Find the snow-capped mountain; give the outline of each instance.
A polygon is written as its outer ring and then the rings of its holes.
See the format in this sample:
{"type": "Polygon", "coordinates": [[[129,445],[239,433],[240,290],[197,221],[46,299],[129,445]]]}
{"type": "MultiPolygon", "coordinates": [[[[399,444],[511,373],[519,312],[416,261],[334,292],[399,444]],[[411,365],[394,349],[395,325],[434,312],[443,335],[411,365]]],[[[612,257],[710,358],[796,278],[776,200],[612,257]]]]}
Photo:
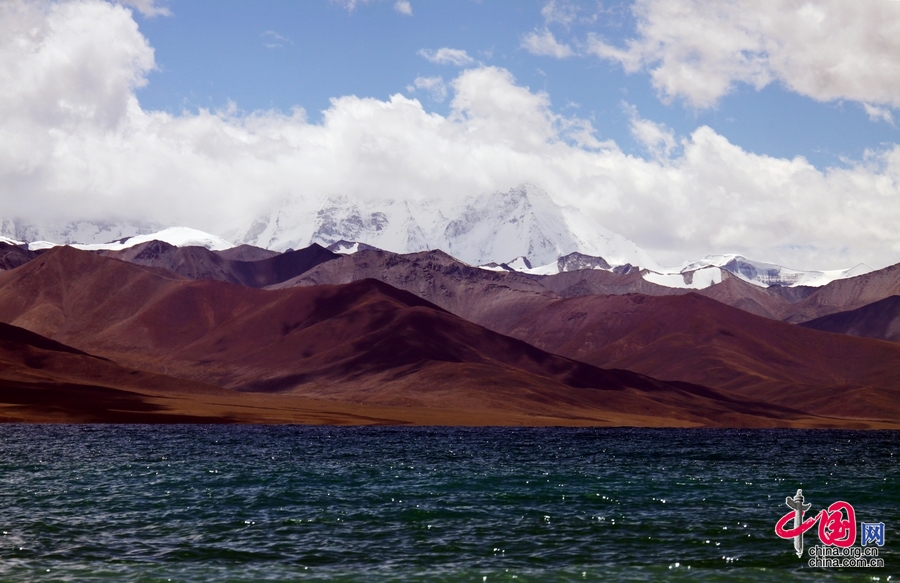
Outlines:
{"type": "MultiPolygon", "coordinates": [[[[153,233],[123,238],[119,240],[105,243],[92,243],[88,244],[72,243],[71,246],[83,250],[109,250],[113,251],[125,249],[139,244],[155,240],[161,241],[177,247],[198,246],[216,251],[232,248],[233,244],[217,236],[194,229],[183,227],[173,227],[153,233]]],[[[30,250],[45,249],[59,245],[59,243],[44,241],[37,241],[27,244],[30,250]]]]}
{"type": "Polygon", "coordinates": [[[407,253],[430,249],[429,242],[421,225],[427,225],[427,207],[414,214],[411,204],[404,201],[387,201],[371,202],[355,200],[343,195],[335,195],[320,201],[292,200],[282,205],[267,215],[257,218],[247,227],[223,235],[239,244],[248,244],[278,251],[303,248],[317,242],[325,247],[341,241],[359,243],[394,252],[407,253]]]}
{"type": "Polygon", "coordinates": [[[788,287],[804,286],[819,287],[836,280],[857,276],[873,271],[863,263],[849,269],[825,271],[803,271],[786,268],[779,265],[749,260],[739,255],[722,255],[708,256],[701,261],[689,262],[678,268],[636,266],[628,264],[613,266],[602,257],[591,256],[576,252],[559,258],[554,262],[547,265],[534,267],[522,258],[502,264],[487,264],[480,267],[493,270],[509,270],[536,275],[549,275],[570,271],[597,269],[625,274],[634,269],[641,269],[644,280],[667,287],[686,289],[702,289],[721,282],[723,278],[723,272],[727,272],[747,282],[762,287],[777,285],[788,287]]]}
{"type": "Polygon", "coordinates": [[[525,257],[531,265],[547,265],[573,252],[602,257],[612,265],[632,264],[650,268],[661,268],[651,257],[629,240],[596,224],[576,208],[559,206],[541,188],[528,184],[507,191],[469,198],[462,203],[444,203],[437,201],[362,201],[343,196],[332,196],[317,203],[293,202],[253,222],[246,230],[232,234],[233,241],[278,250],[304,247],[314,242],[327,246],[342,240],[358,242],[397,253],[409,253],[432,249],[442,249],[457,258],[474,265],[509,261],[517,257],[525,257]]]}
{"type": "Polygon", "coordinates": [[[792,269],[774,264],[750,260],[739,255],[710,255],[699,261],[685,264],[680,270],[682,274],[699,272],[718,267],[750,283],[763,287],[778,285],[786,287],[807,286],[817,287],[825,285],[833,281],[865,274],[871,272],[871,268],[864,264],[859,264],[851,268],[842,270],[816,271],[805,271],[792,269]]]}
{"type": "Polygon", "coordinates": [[[32,222],[19,220],[3,219],[0,223],[0,235],[21,242],[36,242],[41,241],[52,242],[56,244],[88,244],[107,243],[138,235],[148,234],[159,231],[164,227],[152,223],[97,221],[54,222],[40,224],[32,222]]]}
{"type": "Polygon", "coordinates": [[[821,286],[838,279],[864,274],[872,270],[861,264],[848,270],[802,271],[750,260],[738,255],[714,255],[676,267],[663,267],[633,242],[600,226],[577,208],[558,205],[544,190],[529,183],[509,190],[469,198],[461,202],[434,200],[361,200],[340,194],[317,200],[290,199],[268,214],[220,237],[185,227],[162,229],[158,225],[83,221],[64,224],[39,225],[0,219],[0,241],[16,244],[28,241],[31,250],[67,243],[85,250],[117,250],[155,239],[177,246],[199,245],[212,250],[228,249],[235,244],[249,244],[276,251],[299,249],[317,243],[343,254],[372,247],[402,254],[439,248],[460,260],[489,269],[518,271],[540,276],[585,269],[600,269],[620,273],[640,270],[645,280],[669,287],[702,288],[721,282],[725,271],[756,286],[821,286]]]}

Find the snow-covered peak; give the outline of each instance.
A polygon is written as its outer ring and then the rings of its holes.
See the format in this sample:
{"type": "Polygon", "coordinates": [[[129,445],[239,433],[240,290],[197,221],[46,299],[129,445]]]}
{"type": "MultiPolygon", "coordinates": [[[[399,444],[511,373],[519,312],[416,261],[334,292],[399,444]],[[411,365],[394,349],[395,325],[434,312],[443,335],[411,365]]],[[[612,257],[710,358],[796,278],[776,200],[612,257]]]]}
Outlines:
{"type": "Polygon", "coordinates": [[[761,287],[776,285],[787,287],[806,286],[819,287],[840,279],[858,276],[873,271],[867,265],[860,264],[848,269],[823,271],[804,271],[787,268],[779,265],[751,260],[739,255],[729,254],[725,255],[710,255],[699,261],[685,264],[680,270],[682,274],[709,267],[719,267],[745,281],[761,287]]]}
{"type": "Polygon", "coordinates": [[[470,199],[448,224],[444,232],[448,252],[470,263],[483,264],[502,261],[512,256],[525,256],[532,265],[544,266],[557,262],[559,258],[577,252],[588,256],[601,257],[613,266],[629,263],[649,268],[658,268],[658,263],[631,241],[602,227],[577,208],[561,206],[555,203],[547,193],[535,185],[526,184],[508,191],[470,199]]]}
{"type": "Polygon", "coordinates": [[[70,221],[37,223],[25,220],[11,219],[1,219],[0,224],[0,234],[17,241],[30,242],[29,249],[48,248],[56,245],[101,243],[120,240],[125,237],[158,231],[163,227],[151,223],[127,221],[114,222],[104,221],[70,221]]]}
{"type": "MultiPolygon", "coordinates": [[[[684,289],[702,289],[721,282],[726,271],[742,280],[761,287],[779,285],[787,287],[802,286],[820,287],[836,280],[868,273],[871,269],[862,263],[851,269],[828,271],[802,271],[789,269],[773,264],[749,260],[739,255],[710,255],[699,261],[687,262],[681,267],[662,267],[649,260],[643,267],[629,264],[613,265],[604,258],[573,252],[545,265],[534,267],[519,260],[499,265],[495,264],[481,265],[484,269],[503,270],[512,270],[533,275],[552,275],[568,271],[589,270],[602,270],[625,274],[640,268],[645,280],[661,286],[684,289]],[[648,269],[647,264],[654,266],[648,269]]],[[[640,261],[646,258],[636,257],[640,261]]]]}
{"type": "MultiPolygon", "coordinates": [[[[703,287],[722,280],[722,270],[756,286],[818,286],[871,271],[866,265],[835,271],[802,271],[744,258],[739,255],[713,255],[676,267],[663,267],[629,239],[605,229],[580,208],[561,205],[537,185],[525,184],[511,189],[450,200],[422,199],[378,199],[338,194],[320,198],[302,197],[288,199],[265,214],[223,234],[238,244],[247,244],[275,251],[304,248],[315,242],[339,253],[348,254],[372,248],[403,254],[439,249],[461,261],[488,269],[514,271],[537,275],[547,275],[587,269],[627,273],[640,270],[648,281],[675,287],[703,287]]],[[[117,250],[155,239],[177,246],[198,245],[215,251],[233,248],[231,241],[183,226],[159,230],[159,226],[133,223],[79,222],[39,225],[0,219],[0,235],[13,242],[30,241],[29,248],[35,250],[66,244],[89,250],[117,250]]]]}
{"type": "Polygon", "coordinates": [[[531,184],[525,184],[505,191],[476,195],[460,201],[408,200],[365,200],[337,194],[320,200],[291,201],[232,234],[235,241],[275,250],[304,247],[315,242],[327,247],[342,240],[363,243],[395,253],[410,253],[433,249],[440,249],[471,265],[500,264],[514,257],[526,257],[531,265],[546,265],[574,252],[602,257],[612,265],[632,264],[653,269],[659,267],[657,263],[631,241],[605,229],[576,208],[559,206],[543,189],[531,184]]]}
{"type": "MultiPolygon", "coordinates": [[[[86,244],[74,243],[70,246],[84,250],[109,250],[114,251],[129,248],[139,244],[155,240],[161,241],[177,247],[195,246],[204,247],[209,250],[218,251],[233,248],[233,244],[220,237],[194,229],[185,227],[172,227],[155,233],[126,237],[119,240],[107,243],[92,243],[86,244]]],[[[29,250],[36,250],[54,247],[60,244],[43,241],[37,241],[29,244],[29,250]]]]}

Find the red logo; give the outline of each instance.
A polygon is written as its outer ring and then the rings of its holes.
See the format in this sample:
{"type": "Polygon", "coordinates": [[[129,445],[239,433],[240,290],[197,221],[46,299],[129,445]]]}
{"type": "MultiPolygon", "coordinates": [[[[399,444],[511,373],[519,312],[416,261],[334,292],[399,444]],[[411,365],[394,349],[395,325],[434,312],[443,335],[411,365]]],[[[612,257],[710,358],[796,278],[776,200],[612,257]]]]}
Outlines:
{"type": "Polygon", "coordinates": [[[801,521],[797,520],[798,514],[802,517],[801,511],[793,510],[785,515],[776,523],[775,531],[778,536],[785,539],[795,539],[800,536],[818,523],[818,532],[819,538],[823,545],[833,545],[839,547],[849,547],[853,545],[856,539],[856,528],[855,513],[852,505],[844,501],[836,501],[827,508],[822,510],[814,516],[801,521]],[[795,523],[792,528],[785,528],[791,522],[795,523]]]}

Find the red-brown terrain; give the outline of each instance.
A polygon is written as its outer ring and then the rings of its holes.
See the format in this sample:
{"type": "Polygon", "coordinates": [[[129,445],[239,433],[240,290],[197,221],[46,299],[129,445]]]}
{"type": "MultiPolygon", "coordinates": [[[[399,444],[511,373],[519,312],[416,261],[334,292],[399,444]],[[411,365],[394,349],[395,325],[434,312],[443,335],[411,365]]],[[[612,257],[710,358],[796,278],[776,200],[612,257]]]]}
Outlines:
{"type": "Polygon", "coordinates": [[[539,278],[515,272],[490,271],[470,266],[439,250],[403,255],[377,250],[366,250],[321,264],[294,278],[270,287],[270,289],[285,289],[304,286],[344,284],[368,278],[375,279],[418,296],[467,320],[484,325],[482,316],[488,314],[496,320],[502,312],[515,319],[523,311],[537,309],[560,296],[544,287],[539,278]]]}
{"type": "Polygon", "coordinates": [[[855,277],[836,281],[820,288],[808,297],[796,303],[783,319],[792,322],[804,322],[827,315],[855,309],[900,293],[900,263],[883,269],[855,277]]]}
{"type": "Polygon", "coordinates": [[[900,293],[900,264],[863,275],[833,282],[820,288],[774,286],[763,288],[724,272],[721,283],[699,290],[669,288],[645,281],[637,269],[621,273],[592,269],[571,271],[545,276],[538,276],[506,271],[496,272],[476,268],[461,262],[441,251],[428,251],[404,255],[381,251],[362,251],[315,266],[293,278],[271,286],[275,288],[309,285],[346,283],[366,278],[375,278],[420,296],[465,318],[489,327],[490,323],[481,313],[490,313],[492,319],[497,319],[498,303],[506,303],[514,313],[518,306],[536,306],[551,300],[597,295],[621,295],[635,293],[651,296],[669,296],[695,293],[759,316],[796,323],[847,310],[851,310],[900,293]]]}
{"type": "MultiPolygon", "coordinates": [[[[815,331],[772,319],[837,306],[841,297],[852,303],[892,288],[890,268],[867,278],[871,288],[849,279],[817,290],[764,289],[730,277],[701,292],[743,308],[737,309],[698,294],[649,284],[637,272],[573,271],[545,277],[472,268],[437,250],[404,256],[373,250],[339,257],[318,246],[283,254],[247,247],[220,253],[153,242],[105,256],[64,247],[51,249],[0,275],[0,319],[87,354],[55,350],[48,362],[64,357],[82,364],[49,369],[15,361],[0,382],[14,383],[35,374],[45,383],[125,391],[132,396],[132,409],[98,405],[104,419],[116,411],[164,420],[166,415],[214,421],[277,422],[766,426],[895,427],[900,416],[900,344],[815,331]]],[[[11,396],[9,385],[2,393],[21,418],[59,420],[62,413],[36,413],[11,396]]]]}
{"type": "Polygon", "coordinates": [[[107,359],[94,356],[21,328],[0,323],[0,420],[11,421],[36,419],[88,422],[226,422],[232,419],[226,416],[193,415],[171,412],[169,407],[154,401],[150,395],[180,399],[198,395],[211,396],[227,396],[228,392],[215,387],[123,367],[107,359]]]}
{"type": "Polygon", "coordinates": [[[100,251],[95,254],[111,257],[139,265],[163,268],[188,278],[223,281],[256,288],[270,286],[293,278],[320,264],[341,257],[316,244],[301,250],[277,253],[249,246],[243,246],[223,251],[214,252],[202,247],[178,247],[159,241],[150,241],[119,251],[100,251]]]}
{"type": "Polygon", "coordinates": [[[859,308],[822,317],[800,324],[801,326],[817,330],[840,333],[854,336],[900,342],[900,296],[895,295],[859,308]]]}
{"type": "MultiPolygon", "coordinates": [[[[283,290],[261,290],[214,281],[193,281],[156,268],[143,267],[64,247],[52,249],[34,261],[0,276],[0,319],[109,360],[121,366],[230,391],[226,394],[193,394],[189,400],[194,410],[203,411],[203,402],[216,401],[219,415],[224,401],[232,402],[238,392],[271,408],[273,399],[292,397],[317,400],[321,412],[327,399],[337,413],[346,405],[402,408],[408,411],[431,411],[418,421],[441,422],[439,411],[447,411],[451,420],[465,413],[472,423],[547,422],[574,424],[793,425],[834,426],[838,420],[808,415],[787,407],[776,407],[686,383],[667,383],[627,371],[602,369],[548,353],[466,321],[411,294],[370,279],[342,286],[321,286],[283,290]]],[[[254,416],[231,413],[231,419],[259,419],[259,406],[254,416]]],[[[166,390],[178,392],[178,380],[166,390]]]]}
{"type": "Polygon", "coordinates": [[[505,325],[499,331],[544,349],[599,366],[628,369],[662,379],[684,381],[722,389],[737,394],[822,414],[891,418],[900,415],[900,348],[898,344],[818,331],[760,317],[695,294],[655,297],[639,295],[583,297],[554,301],[537,312],[523,314],[519,322],[505,325]]]}

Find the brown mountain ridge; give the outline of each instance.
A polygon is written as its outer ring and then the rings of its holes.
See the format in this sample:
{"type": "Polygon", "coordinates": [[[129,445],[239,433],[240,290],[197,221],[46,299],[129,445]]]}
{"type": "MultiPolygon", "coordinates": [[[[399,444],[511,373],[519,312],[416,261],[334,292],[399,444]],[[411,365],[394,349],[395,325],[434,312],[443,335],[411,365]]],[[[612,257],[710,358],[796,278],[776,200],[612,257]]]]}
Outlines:
{"type": "Polygon", "coordinates": [[[900,342],[900,295],[894,295],[856,309],[824,316],[810,321],[801,323],[800,326],[817,330],[832,332],[854,336],[884,340],[895,342],[900,342]]]}
{"type": "Polygon", "coordinates": [[[18,269],[0,275],[0,318],[130,368],[256,396],[264,393],[334,402],[337,410],[346,404],[438,411],[468,411],[473,420],[503,419],[507,416],[583,424],[774,425],[809,424],[817,426],[835,425],[836,420],[808,415],[787,407],[777,407],[687,383],[667,383],[623,370],[606,370],[558,356],[466,321],[411,294],[371,279],[340,286],[323,286],[266,291],[215,281],[194,281],[154,268],[143,267],[61,246],[18,269]]]}
{"type": "MultiPolygon", "coordinates": [[[[882,425],[900,417],[896,345],[810,330],[772,320],[772,313],[806,303],[820,291],[766,290],[731,277],[701,293],[744,305],[739,310],[686,290],[669,290],[646,282],[635,272],[575,271],[547,277],[477,269],[437,251],[402,256],[372,249],[341,257],[317,246],[283,255],[248,247],[224,253],[152,242],[104,257],[63,247],[53,249],[0,276],[0,318],[124,367],[228,390],[229,399],[286,397],[362,407],[397,407],[410,420],[410,412],[428,410],[430,420],[448,419],[446,411],[477,410],[483,423],[496,419],[554,419],[561,423],[631,424],[765,425],[882,425]]],[[[855,301],[881,292],[851,282],[844,292],[825,291],[855,301]]],[[[891,284],[890,268],[868,280],[891,284]]]]}

